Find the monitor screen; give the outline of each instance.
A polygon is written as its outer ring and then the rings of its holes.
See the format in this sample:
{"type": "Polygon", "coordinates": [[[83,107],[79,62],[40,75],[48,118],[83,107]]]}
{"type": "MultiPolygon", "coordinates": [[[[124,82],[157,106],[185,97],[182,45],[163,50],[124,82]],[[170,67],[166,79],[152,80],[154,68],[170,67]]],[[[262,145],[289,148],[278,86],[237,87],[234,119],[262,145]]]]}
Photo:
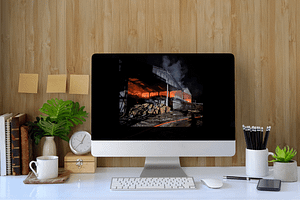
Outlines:
{"type": "Polygon", "coordinates": [[[129,53],[102,53],[92,55],[92,140],[204,140],[235,140],[235,80],[234,55],[229,53],[186,53],[157,53],[153,54],[129,53]],[[111,131],[98,131],[105,129],[111,131]]]}

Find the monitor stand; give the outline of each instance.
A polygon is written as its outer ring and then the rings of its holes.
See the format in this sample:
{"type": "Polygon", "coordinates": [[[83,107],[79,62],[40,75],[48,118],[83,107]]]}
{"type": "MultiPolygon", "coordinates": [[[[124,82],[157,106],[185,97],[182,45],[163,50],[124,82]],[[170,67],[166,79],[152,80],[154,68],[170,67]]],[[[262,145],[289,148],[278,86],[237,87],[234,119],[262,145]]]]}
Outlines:
{"type": "Polygon", "coordinates": [[[146,157],[145,164],[144,168],[140,176],[141,177],[187,177],[186,173],[183,170],[180,165],[179,157],[146,157]]]}

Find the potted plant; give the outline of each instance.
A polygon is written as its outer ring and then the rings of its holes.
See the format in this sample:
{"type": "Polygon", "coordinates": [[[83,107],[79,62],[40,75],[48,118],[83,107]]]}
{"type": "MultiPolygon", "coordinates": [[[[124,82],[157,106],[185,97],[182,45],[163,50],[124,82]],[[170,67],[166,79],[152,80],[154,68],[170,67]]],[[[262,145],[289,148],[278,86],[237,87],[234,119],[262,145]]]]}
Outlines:
{"type": "Polygon", "coordinates": [[[43,104],[43,106],[38,110],[47,116],[42,116],[35,118],[37,119],[34,123],[30,123],[31,128],[31,132],[33,135],[36,144],[38,144],[42,137],[46,136],[46,140],[43,147],[43,155],[56,155],[56,147],[54,141],[54,136],[57,136],[66,141],[70,141],[68,135],[70,133],[71,129],[75,125],[82,124],[88,114],[85,110],[83,112],[84,106],[80,107],[78,102],[74,102],[70,100],[65,101],[61,99],[60,100],[56,99],[52,99],[43,104]]]}
{"type": "Polygon", "coordinates": [[[274,160],[273,160],[269,162],[274,162],[274,177],[275,179],[279,179],[282,181],[287,181],[291,182],[296,181],[298,180],[297,165],[297,161],[291,159],[298,153],[294,150],[289,148],[289,146],[285,147],[282,150],[278,145],[276,149],[275,148],[275,153],[273,156],[274,160]]]}

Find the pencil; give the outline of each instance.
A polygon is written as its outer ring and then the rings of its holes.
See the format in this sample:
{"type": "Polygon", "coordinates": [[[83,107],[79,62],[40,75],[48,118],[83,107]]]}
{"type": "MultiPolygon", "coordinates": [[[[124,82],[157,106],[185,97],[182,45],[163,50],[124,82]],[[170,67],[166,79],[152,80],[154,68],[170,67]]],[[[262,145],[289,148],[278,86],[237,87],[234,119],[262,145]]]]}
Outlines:
{"type": "Polygon", "coordinates": [[[259,148],[259,129],[258,128],[260,127],[256,126],[255,129],[256,127],[256,132],[255,136],[256,142],[256,150],[260,149],[259,148]]]}
{"type": "Polygon", "coordinates": [[[250,126],[247,126],[246,128],[246,132],[248,136],[249,140],[249,149],[253,149],[253,143],[251,130],[250,126]]]}
{"type": "Polygon", "coordinates": [[[260,137],[261,133],[261,127],[257,126],[256,128],[257,132],[257,149],[260,150],[261,150],[261,141],[260,137]]]}
{"type": "Polygon", "coordinates": [[[257,150],[257,141],[258,143],[257,137],[256,126],[252,126],[252,129],[254,141],[254,149],[257,150]]]}
{"type": "Polygon", "coordinates": [[[263,149],[266,149],[267,144],[269,135],[271,128],[271,126],[267,126],[266,131],[266,132],[263,145],[263,149]]]}
{"type": "Polygon", "coordinates": [[[255,151],[256,145],[255,138],[254,127],[253,125],[250,129],[250,133],[252,141],[252,149],[254,149],[255,151]]]}
{"type": "Polygon", "coordinates": [[[246,132],[246,127],[243,125],[242,125],[245,139],[246,144],[247,148],[248,150],[249,148],[249,140],[248,136],[246,132]]]}
{"type": "Polygon", "coordinates": [[[246,136],[245,126],[243,124],[242,126],[244,134],[244,136],[247,148],[248,148],[247,135],[246,136]]]}
{"type": "Polygon", "coordinates": [[[263,127],[261,127],[260,134],[260,149],[263,150],[263,127]]]}

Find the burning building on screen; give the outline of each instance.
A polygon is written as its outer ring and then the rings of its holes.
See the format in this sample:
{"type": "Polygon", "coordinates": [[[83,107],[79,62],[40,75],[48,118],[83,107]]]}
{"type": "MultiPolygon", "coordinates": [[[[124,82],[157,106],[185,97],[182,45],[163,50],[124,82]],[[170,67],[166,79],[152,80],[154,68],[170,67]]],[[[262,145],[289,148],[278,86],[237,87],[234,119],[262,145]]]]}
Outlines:
{"type": "Polygon", "coordinates": [[[172,122],[178,120],[182,124],[178,126],[188,126],[182,121],[189,120],[191,116],[194,118],[196,117],[202,121],[202,115],[203,105],[199,103],[192,103],[192,95],[189,88],[182,86],[184,85],[165,68],[152,65],[143,64],[141,67],[138,63],[131,64],[130,62],[124,62],[120,60],[119,72],[120,76],[119,107],[120,119],[120,123],[130,126],[140,126],[155,127],[163,123],[165,127],[167,123],[169,127],[171,125],[168,121],[172,122]]]}

